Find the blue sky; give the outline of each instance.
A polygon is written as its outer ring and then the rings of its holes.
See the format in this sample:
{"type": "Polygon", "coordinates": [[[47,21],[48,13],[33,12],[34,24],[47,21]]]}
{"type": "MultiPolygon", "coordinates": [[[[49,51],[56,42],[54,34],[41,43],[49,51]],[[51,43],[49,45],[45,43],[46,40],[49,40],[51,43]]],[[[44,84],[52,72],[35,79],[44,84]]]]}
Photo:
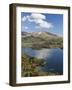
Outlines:
{"type": "Polygon", "coordinates": [[[21,12],[21,31],[28,32],[43,32],[44,31],[56,34],[62,36],[63,34],[63,15],[61,14],[55,14],[41,13],[31,13],[21,12]]]}

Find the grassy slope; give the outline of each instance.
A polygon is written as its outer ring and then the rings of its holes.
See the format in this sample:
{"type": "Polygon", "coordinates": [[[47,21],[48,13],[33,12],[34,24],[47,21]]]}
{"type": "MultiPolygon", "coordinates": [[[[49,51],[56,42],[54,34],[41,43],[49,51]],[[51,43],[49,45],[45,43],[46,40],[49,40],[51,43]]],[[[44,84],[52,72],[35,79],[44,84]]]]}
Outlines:
{"type": "Polygon", "coordinates": [[[50,35],[46,35],[48,34],[44,35],[46,34],[42,35],[40,35],[36,37],[31,35],[32,36],[22,37],[22,47],[26,47],[39,48],[51,48],[55,47],[59,48],[63,48],[63,38],[61,37],[50,35]]]}

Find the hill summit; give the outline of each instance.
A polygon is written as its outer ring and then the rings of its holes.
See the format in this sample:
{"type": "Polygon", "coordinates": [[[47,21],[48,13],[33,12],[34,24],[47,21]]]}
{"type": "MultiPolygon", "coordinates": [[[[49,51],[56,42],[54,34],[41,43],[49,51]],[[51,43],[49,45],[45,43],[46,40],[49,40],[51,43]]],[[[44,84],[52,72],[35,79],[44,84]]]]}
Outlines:
{"type": "Polygon", "coordinates": [[[47,32],[22,32],[22,47],[33,47],[46,48],[58,47],[62,48],[63,47],[62,43],[63,45],[63,38],[55,34],[47,32]]]}

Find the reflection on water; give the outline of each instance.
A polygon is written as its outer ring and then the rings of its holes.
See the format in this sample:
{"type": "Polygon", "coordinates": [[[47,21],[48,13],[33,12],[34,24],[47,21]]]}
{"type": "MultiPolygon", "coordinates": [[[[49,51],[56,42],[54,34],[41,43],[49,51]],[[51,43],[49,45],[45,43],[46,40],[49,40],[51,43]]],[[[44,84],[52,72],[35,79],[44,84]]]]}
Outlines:
{"type": "Polygon", "coordinates": [[[61,74],[63,74],[63,50],[59,48],[49,49],[45,49],[45,48],[38,50],[37,50],[30,48],[22,48],[22,53],[24,53],[30,56],[39,58],[40,60],[40,58],[46,60],[46,65],[44,67],[40,67],[43,69],[41,70],[53,72],[57,72],[61,74]]]}

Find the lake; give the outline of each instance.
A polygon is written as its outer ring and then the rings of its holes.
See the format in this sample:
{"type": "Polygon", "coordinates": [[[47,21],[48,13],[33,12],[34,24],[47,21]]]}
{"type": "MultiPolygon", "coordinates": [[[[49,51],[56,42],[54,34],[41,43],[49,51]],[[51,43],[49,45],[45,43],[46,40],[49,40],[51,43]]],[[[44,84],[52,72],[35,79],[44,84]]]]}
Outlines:
{"type": "Polygon", "coordinates": [[[63,73],[63,49],[57,48],[50,49],[46,48],[39,49],[35,50],[37,49],[27,48],[22,48],[22,53],[24,53],[32,57],[34,57],[45,60],[46,61],[46,65],[40,68],[43,70],[49,72],[49,71],[52,72],[57,72],[62,75],[63,73]]]}

